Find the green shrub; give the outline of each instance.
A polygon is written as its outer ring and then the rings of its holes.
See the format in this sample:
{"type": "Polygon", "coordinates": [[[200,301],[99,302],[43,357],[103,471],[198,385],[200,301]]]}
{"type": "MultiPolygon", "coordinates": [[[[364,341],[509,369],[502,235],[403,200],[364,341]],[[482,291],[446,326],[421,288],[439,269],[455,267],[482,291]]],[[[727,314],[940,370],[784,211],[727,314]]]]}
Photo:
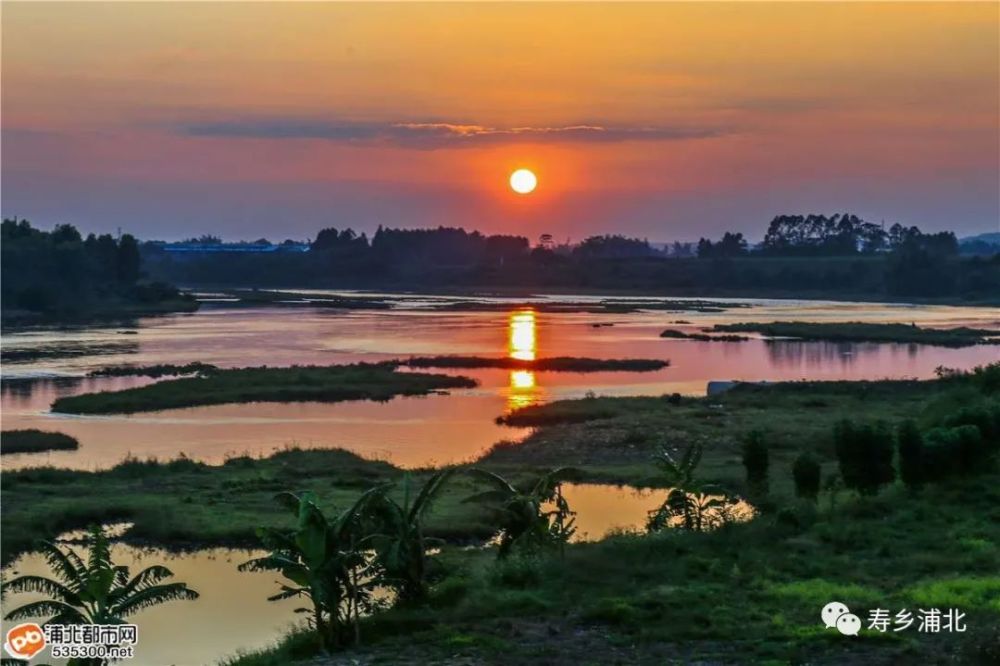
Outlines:
{"type": "Polygon", "coordinates": [[[766,494],[768,490],[768,473],[769,459],[768,450],[761,432],[752,430],[747,436],[743,444],[742,461],[746,470],[747,482],[751,490],[758,493],[766,494]]]}
{"type": "Polygon", "coordinates": [[[962,425],[952,429],[958,441],[959,471],[964,475],[971,475],[977,472],[988,456],[988,450],[981,431],[976,425],[962,425]]]}
{"type": "Polygon", "coordinates": [[[794,461],[792,470],[795,486],[795,492],[798,497],[816,501],[820,489],[821,477],[821,467],[818,461],[808,452],[803,452],[794,461]]]}
{"type": "Polygon", "coordinates": [[[905,485],[911,488],[917,488],[921,486],[924,480],[923,457],[924,444],[922,435],[914,422],[909,420],[902,423],[897,430],[897,446],[899,457],[900,476],[905,485]]]}
{"type": "Polygon", "coordinates": [[[881,485],[892,482],[895,478],[895,470],[892,465],[893,453],[893,437],[884,424],[866,424],[856,425],[848,420],[843,420],[836,424],[834,431],[835,447],[840,467],[841,476],[846,487],[853,489],[864,495],[875,495],[881,485]]]}
{"type": "Polygon", "coordinates": [[[944,419],[942,425],[946,427],[955,427],[969,425],[977,427],[985,441],[995,444],[1000,442],[1000,405],[980,404],[978,405],[964,407],[944,419]]]}
{"type": "Polygon", "coordinates": [[[940,481],[956,473],[960,466],[960,445],[956,432],[951,428],[933,428],[924,434],[924,447],[922,453],[922,476],[925,481],[940,481]]]}

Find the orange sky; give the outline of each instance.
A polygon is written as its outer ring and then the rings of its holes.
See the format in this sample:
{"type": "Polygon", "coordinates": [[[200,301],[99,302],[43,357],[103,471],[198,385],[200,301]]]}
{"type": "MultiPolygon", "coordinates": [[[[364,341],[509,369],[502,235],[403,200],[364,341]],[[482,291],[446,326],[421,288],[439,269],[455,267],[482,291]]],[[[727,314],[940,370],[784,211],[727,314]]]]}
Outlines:
{"type": "Polygon", "coordinates": [[[3,3],[3,214],[29,217],[44,226],[68,220],[88,230],[128,229],[144,237],[172,238],[210,231],[229,238],[313,236],[319,227],[462,225],[489,231],[579,237],[598,232],[628,233],[666,242],[736,229],[758,238],[773,214],[852,210],[871,218],[967,233],[998,230],[1000,163],[1000,3],[980,3],[365,4],[249,3],[3,3]],[[530,197],[517,197],[505,187],[508,173],[521,165],[537,170],[540,188],[530,197]]]}

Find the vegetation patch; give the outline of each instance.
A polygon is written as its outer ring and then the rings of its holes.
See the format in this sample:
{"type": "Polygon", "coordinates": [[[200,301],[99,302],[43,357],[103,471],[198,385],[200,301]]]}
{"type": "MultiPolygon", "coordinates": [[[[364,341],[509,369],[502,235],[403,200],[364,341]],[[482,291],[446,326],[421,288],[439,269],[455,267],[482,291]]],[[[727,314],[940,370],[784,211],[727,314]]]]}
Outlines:
{"type": "Polygon", "coordinates": [[[33,453],[56,450],[76,450],[79,446],[78,440],[64,433],[42,431],[35,429],[22,429],[20,430],[6,430],[0,433],[0,454],[33,453]]]}
{"type": "Polygon", "coordinates": [[[145,386],[110,392],[99,392],[61,398],[52,403],[52,411],[79,414],[131,413],[206,405],[253,402],[295,402],[308,401],[335,402],[355,400],[385,401],[400,395],[424,395],[446,389],[475,387],[475,381],[465,377],[398,371],[389,364],[361,364],[322,366],[295,366],[284,368],[264,367],[218,370],[202,376],[169,380],[145,386]]]}
{"type": "Polygon", "coordinates": [[[167,364],[160,364],[144,366],[132,366],[128,365],[110,366],[89,372],[87,376],[96,377],[145,376],[155,378],[167,376],[176,376],[196,374],[205,375],[218,370],[217,366],[200,362],[192,362],[183,365],[167,364]]]}
{"type": "Polygon", "coordinates": [[[946,329],[921,328],[914,324],[854,322],[838,323],[814,322],[773,322],[769,323],[747,323],[719,324],[705,330],[712,332],[758,333],[766,337],[779,338],[793,338],[812,341],[910,343],[950,347],[962,347],[980,344],[1000,344],[1000,331],[965,327],[946,329]]]}
{"type": "Polygon", "coordinates": [[[646,372],[658,370],[669,366],[669,360],[651,359],[598,359],[575,357],[554,357],[531,360],[525,360],[507,357],[447,356],[434,356],[432,357],[414,357],[401,362],[402,365],[419,368],[494,368],[565,372],[591,372],[614,371],[646,372]]]}
{"type": "Polygon", "coordinates": [[[699,341],[741,342],[751,339],[748,337],[734,334],[718,335],[709,335],[705,333],[690,333],[677,329],[666,329],[660,333],[660,337],[664,338],[679,339],[689,339],[699,341]]]}

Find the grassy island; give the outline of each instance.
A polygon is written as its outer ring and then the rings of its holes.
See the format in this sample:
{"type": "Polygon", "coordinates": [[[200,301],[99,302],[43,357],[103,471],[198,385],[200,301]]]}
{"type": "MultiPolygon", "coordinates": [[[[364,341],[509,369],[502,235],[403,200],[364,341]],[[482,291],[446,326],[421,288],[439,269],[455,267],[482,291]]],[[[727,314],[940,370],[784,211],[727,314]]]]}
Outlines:
{"type": "Polygon", "coordinates": [[[766,337],[781,338],[792,338],[810,341],[902,343],[923,344],[950,347],[962,347],[980,344],[1000,344],[1000,331],[995,330],[964,327],[945,329],[922,328],[913,324],[852,322],[841,323],[829,322],[773,322],[769,323],[740,323],[715,325],[707,332],[742,333],[758,333],[766,337]]]}
{"type": "Polygon", "coordinates": [[[43,431],[35,429],[21,429],[19,430],[7,430],[0,433],[0,454],[34,453],[57,450],[76,450],[80,445],[75,438],[62,433],[43,431]]]}
{"type": "Polygon", "coordinates": [[[362,364],[323,366],[264,367],[216,370],[202,376],[173,379],[141,387],[116,391],[92,393],[56,399],[51,408],[55,412],[82,414],[122,414],[206,405],[253,402],[295,402],[308,401],[335,402],[355,400],[385,401],[397,396],[429,394],[440,390],[475,387],[475,382],[466,377],[398,371],[390,364],[362,364]]]}

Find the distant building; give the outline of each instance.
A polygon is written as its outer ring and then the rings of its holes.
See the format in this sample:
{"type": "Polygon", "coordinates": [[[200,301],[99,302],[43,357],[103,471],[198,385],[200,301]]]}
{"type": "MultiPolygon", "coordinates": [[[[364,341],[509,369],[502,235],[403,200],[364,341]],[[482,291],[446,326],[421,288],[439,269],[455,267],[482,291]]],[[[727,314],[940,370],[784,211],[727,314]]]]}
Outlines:
{"type": "Polygon", "coordinates": [[[248,243],[244,242],[236,243],[210,243],[190,242],[156,243],[165,253],[181,255],[213,254],[248,253],[302,253],[310,251],[310,243],[286,242],[280,244],[264,243],[260,242],[248,243]]]}

